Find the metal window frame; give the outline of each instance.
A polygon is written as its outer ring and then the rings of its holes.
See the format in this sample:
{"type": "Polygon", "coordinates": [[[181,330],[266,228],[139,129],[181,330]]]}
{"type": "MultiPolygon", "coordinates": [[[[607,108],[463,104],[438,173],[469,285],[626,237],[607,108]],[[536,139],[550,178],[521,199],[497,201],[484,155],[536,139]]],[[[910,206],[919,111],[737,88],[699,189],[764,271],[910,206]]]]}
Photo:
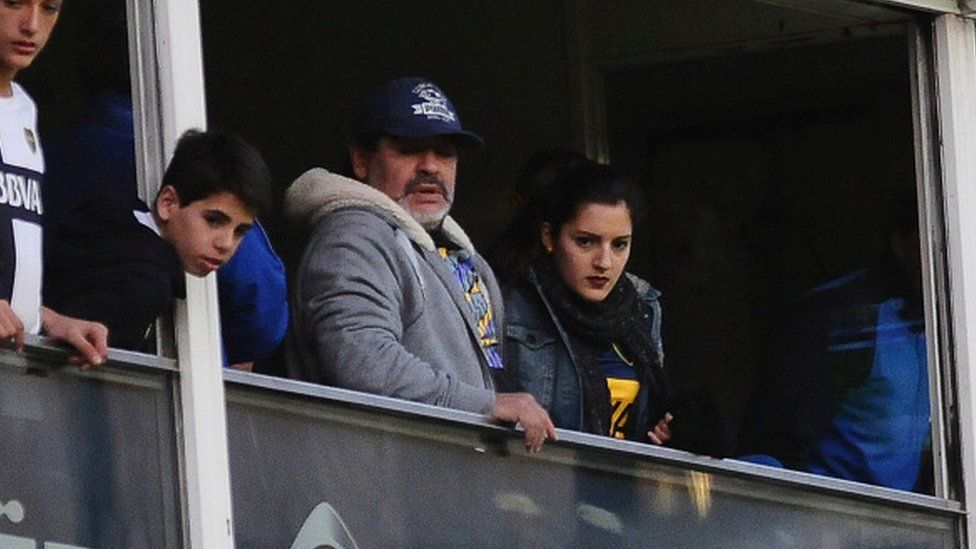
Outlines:
{"type": "MultiPolygon", "coordinates": [[[[952,0],[906,1],[888,0],[879,3],[907,9],[936,13],[933,36],[937,128],[941,138],[940,158],[945,218],[951,322],[953,334],[953,376],[960,391],[954,404],[959,430],[964,502],[976,501],[976,411],[971,398],[976,392],[976,320],[976,298],[969,297],[976,289],[976,219],[967,220],[963,212],[976,208],[976,157],[964,153],[976,149],[976,38],[972,21],[961,16],[966,5],[952,0]]],[[[192,547],[233,547],[233,536],[223,383],[215,276],[202,279],[187,277],[187,299],[176,306],[176,325],[181,382],[180,395],[187,526],[185,542],[192,547]]],[[[146,199],[154,195],[178,134],[190,127],[206,127],[206,116],[198,0],[127,0],[129,19],[140,194],[146,199]]],[[[584,115],[594,106],[586,92],[594,84],[588,77],[584,51],[576,52],[584,115]]],[[[600,126],[598,116],[580,136],[590,150],[600,151],[600,139],[593,140],[593,126],[600,126]]],[[[919,213],[927,227],[938,221],[935,210],[919,213]]],[[[967,542],[976,546],[976,525],[967,524],[967,542]]],[[[939,202],[926,187],[923,204],[939,202]]],[[[920,170],[932,168],[931,157],[921,159],[920,170]]],[[[925,253],[931,256],[934,247],[931,242],[925,253]]],[[[928,277],[933,277],[931,263],[927,264],[928,277]]]]}
{"type": "MultiPolygon", "coordinates": [[[[952,373],[957,389],[954,413],[959,433],[959,457],[961,461],[962,499],[968,509],[976,500],[976,409],[972,400],[976,392],[976,277],[976,219],[970,214],[976,207],[976,156],[971,152],[976,150],[976,25],[973,20],[951,15],[941,15],[934,20],[933,31],[934,67],[936,83],[936,98],[944,203],[951,317],[953,364],[952,373]]],[[[976,546],[976,517],[968,514],[966,538],[969,546],[976,546]]]]}
{"type": "Polygon", "coordinates": [[[913,130],[915,145],[915,164],[922,275],[922,287],[926,334],[930,400],[931,438],[935,495],[944,498],[954,498],[950,465],[952,441],[958,438],[950,418],[955,401],[952,378],[945,370],[953,361],[951,351],[950,310],[948,300],[948,281],[944,254],[945,242],[943,202],[939,175],[936,128],[935,123],[934,74],[932,65],[931,36],[926,30],[912,24],[907,35],[912,87],[913,130]]]}
{"type": "Polygon", "coordinates": [[[857,0],[863,3],[875,3],[910,9],[914,11],[922,11],[941,14],[953,14],[958,15],[970,13],[966,6],[968,0],[880,0],[873,2],[869,0],[857,0]]]}

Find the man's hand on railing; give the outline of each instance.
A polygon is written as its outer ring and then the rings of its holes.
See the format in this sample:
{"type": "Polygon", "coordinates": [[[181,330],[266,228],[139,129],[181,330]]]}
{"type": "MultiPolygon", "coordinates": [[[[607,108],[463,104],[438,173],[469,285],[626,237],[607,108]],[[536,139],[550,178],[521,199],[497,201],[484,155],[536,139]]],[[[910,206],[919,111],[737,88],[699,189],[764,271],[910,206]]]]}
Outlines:
{"type": "Polygon", "coordinates": [[[528,451],[535,453],[539,451],[547,439],[557,440],[556,429],[548,414],[529,393],[497,393],[495,403],[491,415],[492,419],[520,424],[525,431],[525,445],[528,451]]]}
{"type": "Polygon", "coordinates": [[[107,337],[108,331],[104,325],[99,323],[61,315],[46,307],[41,307],[41,313],[43,329],[45,334],[54,339],[66,343],[74,348],[78,354],[68,359],[72,364],[79,364],[82,370],[88,370],[101,364],[107,359],[108,349],[107,337]]]}

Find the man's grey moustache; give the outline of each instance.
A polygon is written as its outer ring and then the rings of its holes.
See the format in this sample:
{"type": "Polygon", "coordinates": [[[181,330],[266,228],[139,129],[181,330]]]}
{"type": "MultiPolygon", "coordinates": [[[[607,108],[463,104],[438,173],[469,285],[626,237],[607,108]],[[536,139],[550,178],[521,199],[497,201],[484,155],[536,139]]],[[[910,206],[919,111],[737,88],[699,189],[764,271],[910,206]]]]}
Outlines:
{"type": "Polygon", "coordinates": [[[416,178],[412,180],[405,186],[403,194],[406,195],[416,191],[420,187],[426,185],[433,185],[437,186],[439,190],[445,197],[448,196],[448,192],[443,181],[437,178],[429,177],[423,178],[416,178]]]}

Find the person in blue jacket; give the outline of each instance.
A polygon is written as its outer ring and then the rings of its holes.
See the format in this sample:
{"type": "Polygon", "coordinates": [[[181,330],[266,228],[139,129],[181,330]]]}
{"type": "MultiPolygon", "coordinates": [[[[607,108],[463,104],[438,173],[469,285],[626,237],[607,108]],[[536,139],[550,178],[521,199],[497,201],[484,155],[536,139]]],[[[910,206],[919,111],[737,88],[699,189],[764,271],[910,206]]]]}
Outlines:
{"type": "Polygon", "coordinates": [[[755,456],[771,456],[787,468],[903,490],[931,491],[931,475],[924,474],[929,464],[930,408],[924,314],[921,297],[921,270],[915,193],[896,197],[892,206],[887,249],[873,264],[808,290],[789,311],[773,341],[774,348],[768,370],[763,375],[740,444],[746,460],[771,464],[755,456]]]}
{"type": "Polygon", "coordinates": [[[248,371],[252,370],[254,362],[271,356],[285,336],[289,321],[285,269],[281,260],[276,254],[262,225],[256,219],[254,225],[245,236],[235,255],[217,271],[220,315],[225,365],[248,371]]]}
{"type": "Polygon", "coordinates": [[[631,440],[661,444],[670,440],[669,385],[663,367],[663,352],[660,333],[661,311],[658,301],[660,293],[644,281],[625,272],[631,248],[634,220],[638,210],[637,191],[630,180],[609,166],[585,161],[566,172],[554,182],[546,196],[539,233],[544,253],[530,268],[526,277],[509,288],[504,300],[508,316],[505,328],[505,383],[530,392],[550,414],[556,427],[631,440]]]}

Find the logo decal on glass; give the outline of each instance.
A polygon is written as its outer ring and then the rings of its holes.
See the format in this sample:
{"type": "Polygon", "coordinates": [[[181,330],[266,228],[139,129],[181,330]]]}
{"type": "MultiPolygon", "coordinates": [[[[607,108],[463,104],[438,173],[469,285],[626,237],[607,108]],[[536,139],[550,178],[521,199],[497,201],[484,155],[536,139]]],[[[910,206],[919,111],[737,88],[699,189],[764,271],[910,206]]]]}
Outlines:
{"type": "MultiPolygon", "coordinates": [[[[15,524],[21,523],[25,517],[25,507],[17,500],[10,500],[4,503],[0,500],[0,518],[5,518],[15,524]]],[[[0,549],[36,549],[39,545],[38,541],[34,539],[25,537],[8,535],[0,533],[0,549]]],[[[42,546],[46,549],[86,549],[84,547],[73,545],[48,541],[44,541],[42,546]]]]}
{"type": "Polygon", "coordinates": [[[17,524],[23,521],[25,513],[23,505],[18,500],[11,500],[5,504],[0,501],[0,518],[4,517],[12,523],[17,524]]]}
{"type": "Polygon", "coordinates": [[[331,549],[358,549],[358,546],[342,519],[330,504],[323,502],[316,506],[307,518],[304,523],[290,549],[318,549],[323,547],[331,549]]]}

